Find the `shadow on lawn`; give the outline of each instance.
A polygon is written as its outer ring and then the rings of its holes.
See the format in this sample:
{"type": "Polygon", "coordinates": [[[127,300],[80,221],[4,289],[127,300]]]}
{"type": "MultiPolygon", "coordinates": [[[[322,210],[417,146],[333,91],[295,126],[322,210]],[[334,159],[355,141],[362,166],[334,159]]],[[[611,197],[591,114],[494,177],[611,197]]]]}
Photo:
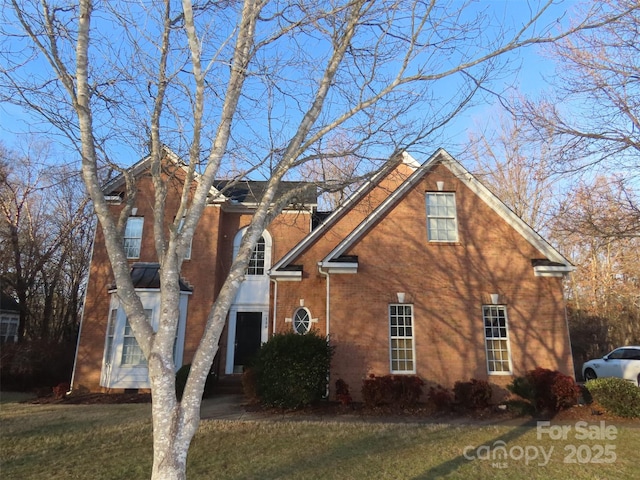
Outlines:
{"type": "MultiPolygon", "coordinates": [[[[472,461],[471,456],[476,454],[476,449],[481,445],[473,445],[473,450],[468,452],[468,456],[465,456],[465,451],[466,445],[460,445],[461,454],[454,458],[432,468],[420,475],[412,478],[416,480],[425,480],[443,477],[453,473],[460,468],[472,461]]],[[[516,439],[524,435],[529,431],[537,426],[537,420],[532,420],[514,428],[508,432],[482,444],[482,445],[487,446],[491,449],[499,442],[503,442],[503,446],[516,439]]],[[[489,461],[497,468],[501,468],[505,460],[498,457],[489,461]]]]}

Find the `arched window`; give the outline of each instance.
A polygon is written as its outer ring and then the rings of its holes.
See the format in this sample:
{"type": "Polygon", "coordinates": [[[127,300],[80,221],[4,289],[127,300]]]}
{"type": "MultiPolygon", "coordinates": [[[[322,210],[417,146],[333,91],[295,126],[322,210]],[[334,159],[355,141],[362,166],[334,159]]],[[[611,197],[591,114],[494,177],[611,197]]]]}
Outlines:
{"type": "MultiPolygon", "coordinates": [[[[265,230],[255,246],[247,268],[244,274],[248,277],[265,276],[271,265],[271,251],[272,241],[269,232],[265,230]]],[[[237,232],[234,240],[233,259],[237,256],[239,250],[240,244],[246,230],[246,227],[237,232]]],[[[259,279],[253,278],[254,281],[259,279]]]]}
{"type": "Polygon", "coordinates": [[[265,240],[263,236],[261,236],[256,245],[254,249],[247,268],[246,273],[248,275],[264,275],[265,271],[265,252],[266,248],[265,240]]]}
{"type": "Polygon", "coordinates": [[[309,310],[303,307],[301,307],[295,311],[292,323],[293,323],[293,328],[296,333],[301,335],[305,334],[310,330],[311,324],[311,316],[309,310]]]}

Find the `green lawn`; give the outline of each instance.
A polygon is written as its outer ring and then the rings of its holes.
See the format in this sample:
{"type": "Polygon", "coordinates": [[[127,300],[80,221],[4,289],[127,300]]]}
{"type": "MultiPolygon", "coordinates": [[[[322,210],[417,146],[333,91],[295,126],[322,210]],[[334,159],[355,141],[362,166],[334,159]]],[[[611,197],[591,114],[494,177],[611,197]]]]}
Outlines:
{"type": "MultiPolygon", "coordinates": [[[[189,479],[423,479],[435,478],[486,479],[622,479],[639,477],[640,428],[607,423],[609,437],[615,429],[615,439],[602,438],[599,422],[595,420],[586,425],[588,434],[601,438],[577,439],[576,425],[570,425],[565,440],[552,438],[546,433],[539,440],[536,427],[510,426],[484,427],[406,424],[256,421],[238,422],[209,420],[203,422],[190,450],[188,472],[189,479]],[[507,452],[507,459],[491,459],[503,445],[507,452]]],[[[120,405],[38,405],[3,403],[0,407],[0,477],[4,479],[143,479],[149,477],[151,465],[151,441],[150,406],[146,404],[120,405]]],[[[559,433],[561,426],[552,422],[550,426],[554,434],[559,433]]]]}

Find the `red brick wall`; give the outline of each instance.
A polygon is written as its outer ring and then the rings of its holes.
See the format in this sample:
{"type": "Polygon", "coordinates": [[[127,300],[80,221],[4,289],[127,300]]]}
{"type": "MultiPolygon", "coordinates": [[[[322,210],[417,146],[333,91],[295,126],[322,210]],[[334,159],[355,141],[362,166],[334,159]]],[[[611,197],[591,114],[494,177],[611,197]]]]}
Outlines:
{"type": "MultiPolygon", "coordinates": [[[[561,278],[534,277],[531,259],[544,257],[446,169],[440,165],[418,184],[347,253],[359,256],[358,274],[330,275],[331,294],[330,325],[331,340],[336,349],[332,370],[332,382],[341,377],[351,386],[351,392],[358,398],[362,380],[370,374],[390,374],[388,304],[397,302],[396,292],[406,292],[405,302],[414,305],[414,337],[416,353],[416,373],[425,379],[451,387],[455,381],[473,378],[488,379],[481,305],[490,303],[490,293],[499,293],[507,309],[510,345],[514,374],[521,374],[535,366],[557,369],[572,376],[573,371],[564,312],[561,278]],[[444,191],[456,192],[459,241],[450,245],[427,242],[425,192],[437,190],[436,181],[445,181],[444,191]]],[[[314,263],[322,259],[330,249],[318,243],[301,257],[305,262],[304,280],[298,284],[280,283],[278,303],[278,328],[292,328],[283,322],[285,314],[290,317],[301,297],[318,320],[317,329],[325,333],[325,282],[314,263]]],[[[491,375],[490,381],[500,384],[510,383],[511,377],[491,375]]]]}
{"type": "MultiPolygon", "coordinates": [[[[188,304],[183,363],[189,363],[201,338],[208,313],[230,267],[233,250],[233,240],[238,230],[248,225],[251,218],[249,214],[226,212],[219,206],[206,206],[193,240],[191,258],[183,263],[182,276],[194,289],[189,298],[188,304]]],[[[98,228],[96,234],[78,353],[74,382],[74,389],[100,390],[99,384],[110,299],[107,287],[113,284],[113,276],[105,249],[102,231],[98,228]]],[[[310,213],[283,213],[268,228],[273,240],[272,262],[274,263],[303,238],[310,230],[310,213]]],[[[129,262],[157,262],[153,237],[153,188],[150,177],[143,176],[139,181],[136,204],[138,216],[144,217],[143,234],[140,257],[129,262]]],[[[178,177],[169,187],[165,223],[172,222],[177,209],[180,192],[180,181],[178,177]]],[[[224,372],[226,330],[221,337],[219,357],[224,372]]],[[[119,212],[123,206],[113,206],[114,215],[119,212]]]]}

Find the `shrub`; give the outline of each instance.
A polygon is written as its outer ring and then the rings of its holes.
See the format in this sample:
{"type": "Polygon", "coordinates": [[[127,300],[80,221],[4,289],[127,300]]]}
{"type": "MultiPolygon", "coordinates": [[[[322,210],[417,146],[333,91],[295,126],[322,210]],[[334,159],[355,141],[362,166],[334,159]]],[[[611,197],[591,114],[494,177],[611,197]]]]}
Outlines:
{"type": "MultiPolygon", "coordinates": [[[[179,402],[181,400],[185,389],[188,376],[190,372],[191,364],[184,364],[176,373],[175,385],[176,391],[176,396],[179,402]]],[[[210,372],[207,377],[203,393],[203,399],[211,395],[213,391],[216,378],[214,374],[210,372]]]]}
{"type": "Polygon", "coordinates": [[[389,375],[376,377],[375,375],[371,374],[368,379],[364,380],[361,392],[365,405],[369,407],[373,407],[385,404],[402,407],[414,406],[419,400],[422,395],[423,380],[419,377],[414,375],[389,375]]]}
{"type": "Polygon", "coordinates": [[[611,413],[623,417],[640,418],[640,388],[632,383],[626,380],[618,378],[598,378],[593,380],[587,381],[585,385],[595,402],[611,413]]]}
{"type": "Polygon", "coordinates": [[[468,382],[456,382],[453,390],[456,403],[465,408],[472,409],[485,408],[489,406],[492,396],[492,387],[487,381],[483,380],[472,379],[468,382]]]}
{"type": "Polygon", "coordinates": [[[430,387],[428,395],[428,400],[439,410],[444,410],[450,408],[454,398],[453,393],[448,389],[439,385],[435,387],[430,387]]]}
{"type": "Polygon", "coordinates": [[[18,343],[5,343],[0,350],[0,378],[2,378],[2,388],[8,390],[31,391],[35,390],[46,391],[49,396],[53,387],[61,383],[69,382],[72,372],[75,350],[75,344],[64,342],[60,343],[41,340],[37,341],[26,340],[18,343]]]}
{"type": "Polygon", "coordinates": [[[571,377],[565,375],[558,371],[550,370],[539,367],[535,369],[527,372],[524,377],[516,377],[513,381],[507,388],[513,393],[529,401],[535,410],[539,412],[547,411],[554,412],[564,409],[576,404],[580,394],[580,388],[571,377]]]}
{"type": "Polygon", "coordinates": [[[256,378],[257,395],[261,403],[268,406],[276,406],[290,408],[295,408],[310,404],[321,399],[326,392],[327,380],[333,349],[324,337],[312,331],[303,336],[292,332],[274,335],[260,348],[251,366],[256,378]]]}
{"type": "Polygon", "coordinates": [[[59,399],[60,399],[64,398],[66,394],[70,389],[70,384],[67,382],[63,382],[53,387],[53,392],[54,398],[59,399]]]}

